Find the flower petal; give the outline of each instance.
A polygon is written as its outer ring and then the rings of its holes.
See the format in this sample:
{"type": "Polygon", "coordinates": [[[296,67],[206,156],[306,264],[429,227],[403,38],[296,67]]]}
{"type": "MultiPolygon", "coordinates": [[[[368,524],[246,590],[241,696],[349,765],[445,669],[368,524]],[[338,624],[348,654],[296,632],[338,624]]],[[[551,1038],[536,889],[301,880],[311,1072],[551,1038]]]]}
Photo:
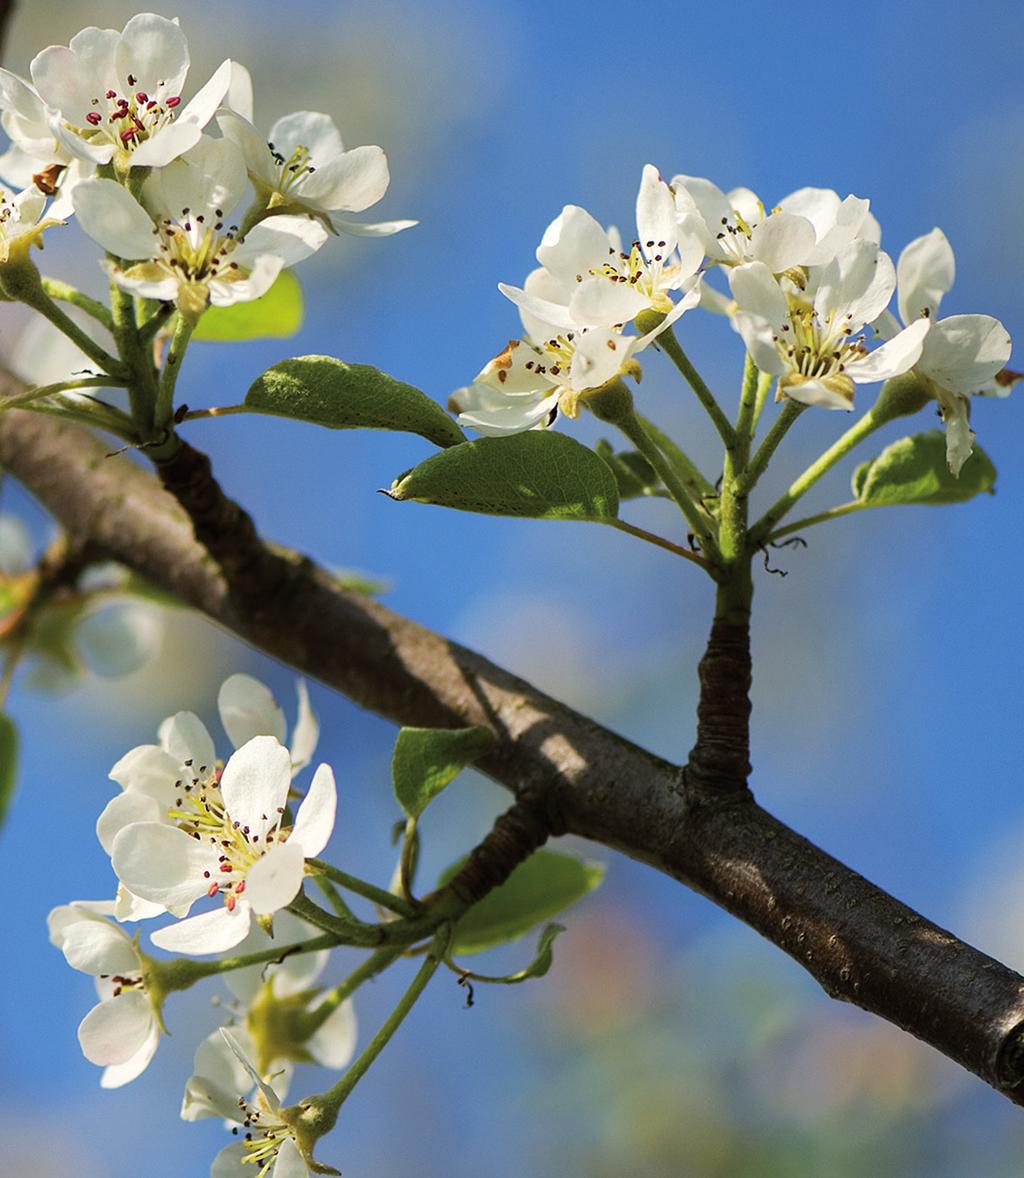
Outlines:
{"type": "MultiPolygon", "coordinates": [[[[933,323],[926,339],[917,368],[942,387],[956,393],[968,395],[992,391],[995,375],[1004,368],[1009,360],[1012,346],[1008,332],[1000,321],[987,315],[966,314],[948,317],[933,323]]],[[[1004,395],[1010,390],[995,388],[1004,395]]]]}
{"type": "Polygon", "coordinates": [[[676,212],[674,197],[669,187],[662,179],[656,167],[648,163],[644,168],[636,203],[636,218],[639,242],[645,257],[650,262],[657,253],[666,256],[674,250],[677,239],[676,212]]]}
{"type": "Polygon", "coordinates": [[[149,1035],[134,1055],[128,1060],[121,1064],[107,1066],[101,1078],[101,1088],[108,1090],[119,1088],[136,1079],[148,1066],[157,1050],[161,1035],[159,1028],[154,1020],[149,1035]]]}
{"type": "Polygon", "coordinates": [[[128,751],[111,769],[108,776],[126,790],[142,793],[167,806],[172,802],[175,784],[181,775],[181,762],[158,745],[140,745],[128,751]]]}
{"type": "Polygon", "coordinates": [[[250,867],[246,875],[246,899],[258,915],[270,915],[294,901],[302,885],[305,865],[304,848],[290,838],[287,842],[275,845],[250,867]]]}
{"type": "Polygon", "coordinates": [[[248,1152],[240,1142],[224,1147],[215,1157],[210,1172],[210,1178],[252,1178],[253,1167],[245,1162],[248,1152]]]}
{"type": "Polygon", "coordinates": [[[312,255],[326,242],[328,234],[321,224],[304,216],[282,214],[270,217],[253,228],[235,251],[235,257],[240,263],[248,260],[251,265],[260,255],[268,254],[281,258],[285,266],[294,265],[312,255]]]}
{"type": "Polygon", "coordinates": [[[114,839],[111,858],[114,871],[129,890],[141,898],[162,904],[170,911],[182,915],[186,913],[193,902],[207,891],[208,885],[203,871],[214,872],[218,867],[217,847],[195,840],[178,828],[160,823],[142,822],[123,828],[114,839]]]}
{"type": "Polygon", "coordinates": [[[561,214],[552,221],[545,231],[536,253],[537,261],[555,277],[570,286],[577,281],[577,275],[586,276],[590,269],[604,264],[612,247],[607,233],[590,213],[578,206],[566,204],[561,214]]]}
{"type": "Polygon", "coordinates": [[[405,229],[415,226],[420,223],[416,220],[397,220],[374,223],[365,223],[353,222],[335,215],[330,217],[331,224],[335,231],[355,236],[372,237],[384,237],[393,235],[405,229]]]}
{"type": "Polygon", "coordinates": [[[730,288],[740,310],[767,322],[773,332],[780,333],[789,322],[789,309],[786,297],[773,276],[771,269],[760,260],[731,268],[728,275],[730,288]]]}
{"type": "Polygon", "coordinates": [[[274,1167],[269,1178],[309,1178],[309,1171],[296,1144],[292,1139],[288,1138],[281,1144],[274,1167]]]}
{"type": "Polygon", "coordinates": [[[631,322],[634,317],[650,305],[649,300],[630,283],[620,283],[601,276],[589,276],[576,286],[569,308],[571,316],[579,325],[608,327],[631,322]]]}
{"type": "Polygon", "coordinates": [[[166,810],[174,800],[172,795],[162,804],[146,793],[139,790],[127,790],[112,799],[100,814],[96,824],[96,835],[104,851],[110,856],[116,835],[124,828],[134,823],[147,822],[159,822],[164,817],[166,810]]]}
{"type": "Polygon", "coordinates": [[[300,678],[296,683],[298,702],[297,718],[291,737],[290,746],[293,774],[305,767],[311,760],[319,740],[319,722],[310,705],[308,690],[304,680],[300,678]]]}
{"type": "Polygon", "coordinates": [[[276,1112],[280,1107],[280,1101],[274,1089],[263,1080],[243,1049],[236,1034],[232,1031],[222,1027],[219,1032],[223,1039],[247,1073],[254,1084],[258,1088],[271,1111],[276,1112]]]}
{"type": "Polygon", "coordinates": [[[146,995],[137,990],[129,990],[119,996],[98,1004],[84,1018],[78,1028],[78,1037],[84,1055],[90,1062],[101,1065],[125,1064],[142,1048],[151,1032],[154,1020],[152,1007],[146,995]]]}
{"type": "Polygon", "coordinates": [[[191,917],[156,931],[150,936],[153,944],[170,952],[192,956],[221,953],[238,945],[248,935],[251,919],[251,910],[246,902],[240,900],[231,911],[225,906],[191,917]]]}
{"type": "Polygon", "coordinates": [[[286,738],[286,724],[284,714],[268,687],[250,675],[239,673],[231,676],[223,683],[218,694],[218,708],[223,726],[235,748],[239,748],[257,735],[273,736],[283,745],[286,738]]]}
{"type": "Polygon", "coordinates": [[[181,711],[163,721],[157,731],[161,746],[182,765],[196,773],[211,772],[216,760],[214,743],[205,725],[193,712],[181,711]]]}
{"type": "Polygon", "coordinates": [[[929,332],[929,320],[919,319],[865,357],[849,361],[845,368],[846,374],[857,383],[868,383],[885,380],[908,371],[919,359],[926,336],[929,332]]]}
{"type": "Polygon", "coordinates": [[[764,263],[773,274],[778,274],[794,266],[803,264],[812,255],[816,242],[816,238],[813,226],[806,218],[783,212],[775,212],[755,227],[752,232],[749,245],[749,252],[752,257],[764,263]]]}
{"type": "Polygon", "coordinates": [[[102,920],[82,920],[67,929],[64,935],[62,950],[69,965],[75,969],[93,976],[138,973],[140,969],[140,958],[127,934],[116,925],[102,920]]]}
{"type": "Polygon", "coordinates": [[[150,258],[157,247],[156,227],[148,214],[122,186],[111,180],[94,177],[83,181],[75,186],[72,198],[75,214],[83,230],[104,249],[120,258],[132,260],[150,258]]]}
{"type": "Polygon", "coordinates": [[[187,40],[179,25],[174,21],[152,13],[142,13],[134,16],[126,23],[115,48],[114,63],[120,83],[121,93],[127,96],[141,91],[160,97],[179,96],[190,64],[187,40]]]}
{"type": "Polygon", "coordinates": [[[341,1003],[307,1041],[306,1048],[320,1066],[338,1070],[345,1068],[354,1055],[358,1033],[358,1027],[353,1003],[350,999],[341,1003]]]}
{"type": "Polygon", "coordinates": [[[299,198],[325,210],[334,211],[360,212],[378,202],[386,192],[390,181],[387,157],[379,146],[368,145],[358,147],[316,166],[316,171],[307,177],[297,190],[299,198]]]}
{"type": "Polygon", "coordinates": [[[334,775],[329,765],[324,763],[317,768],[306,796],[300,804],[289,840],[298,844],[307,858],[318,856],[326,846],[334,829],[337,801],[337,793],[334,775]]]}
{"type": "Polygon", "coordinates": [[[947,238],[939,228],[934,228],[931,232],[916,239],[907,245],[900,255],[897,268],[898,286],[898,307],[903,322],[908,325],[923,314],[936,318],[942,297],[952,287],[955,277],[955,258],[947,238]]]}
{"type": "Polygon", "coordinates": [[[258,836],[261,844],[267,831],[278,823],[286,802],[291,783],[291,759],[288,751],[274,736],[260,735],[251,739],[235,752],[225,765],[220,784],[226,810],[231,819],[258,836]]]}

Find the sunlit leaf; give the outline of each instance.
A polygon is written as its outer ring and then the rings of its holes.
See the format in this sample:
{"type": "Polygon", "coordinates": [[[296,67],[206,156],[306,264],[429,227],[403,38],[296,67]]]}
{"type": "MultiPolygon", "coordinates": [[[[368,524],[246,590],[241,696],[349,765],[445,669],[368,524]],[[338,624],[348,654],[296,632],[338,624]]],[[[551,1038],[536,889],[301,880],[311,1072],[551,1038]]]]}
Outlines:
{"type": "Polygon", "coordinates": [[[440,793],[466,765],[488,752],[494,746],[494,734],[484,726],[452,730],[404,728],[399,732],[392,759],[392,775],[395,796],[408,818],[417,819],[432,799],[440,793]]]}
{"type": "Polygon", "coordinates": [[[952,476],[947,466],[945,433],[938,429],[901,439],[889,445],[874,459],[860,465],[854,473],[852,484],[855,497],[864,506],[888,506],[912,504],[940,505],[967,501],[984,492],[993,493],[996,476],[995,466],[984,452],[977,446],[957,477],[952,476]]]}
{"type": "Polygon", "coordinates": [[[263,296],[252,301],[236,303],[226,307],[211,307],[202,316],[192,336],[193,340],[229,342],[244,341],[266,338],[287,338],[297,334],[302,324],[304,311],[302,290],[298,280],[291,270],[282,270],[275,282],[263,296]]]}

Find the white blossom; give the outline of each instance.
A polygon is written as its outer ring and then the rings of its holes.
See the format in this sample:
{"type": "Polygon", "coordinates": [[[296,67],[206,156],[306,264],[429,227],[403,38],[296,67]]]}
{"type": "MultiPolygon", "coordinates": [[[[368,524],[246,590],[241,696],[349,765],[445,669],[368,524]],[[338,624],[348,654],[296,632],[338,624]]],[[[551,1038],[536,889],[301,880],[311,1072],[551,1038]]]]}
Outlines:
{"type": "Polygon", "coordinates": [[[169,816],[175,825],[159,820],[133,821],[118,831],[111,844],[112,865],[121,882],[133,894],[183,918],[203,895],[218,898],[219,907],[153,933],[153,943],[170,951],[189,954],[217,953],[236,946],[248,934],[253,914],[266,917],[289,904],[301,889],[306,859],[320,854],[331,836],[336,808],[336,786],[329,765],[320,765],[290,827],[285,824],[285,810],[292,779],[291,754],[272,736],[256,736],[237,750],[224,767],[217,790],[207,787],[186,791],[183,785],[169,816]]]}
{"type": "Polygon", "coordinates": [[[209,305],[225,306],[258,298],[270,288],[281,269],[305,259],[321,247],[328,236],[323,228],[306,216],[274,215],[252,229],[242,241],[226,219],[242,194],[246,180],[244,161],[232,142],[204,138],[184,156],[152,174],[144,187],[144,209],[123,187],[108,179],[92,178],[77,185],[73,194],[74,209],[84,231],[108,252],[132,265],[107,264],[116,284],[138,296],[175,302],[182,315],[197,319],[209,305]]]}
{"type": "Polygon", "coordinates": [[[49,227],[62,224],[62,220],[46,215],[47,198],[34,184],[18,193],[0,184],[0,266],[27,257],[28,250],[34,244],[41,246],[42,233],[49,227]]]}
{"type": "Polygon", "coordinates": [[[626,252],[616,229],[605,230],[585,209],[569,204],[547,228],[535,254],[543,272],[526,290],[501,284],[499,288],[526,313],[551,324],[567,323],[573,327],[611,327],[631,322],[641,311],[652,310],[666,315],[662,330],[697,300],[675,302],[672,296],[678,292],[686,295],[698,282],[697,272],[704,257],[703,244],[694,233],[680,233],[671,192],[653,165],[645,165],[636,202],[637,235],[626,252]]]}
{"type": "Polygon", "coordinates": [[[856,384],[876,382],[908,371],[918,359],[929,324],[924,319],[913,323],[877,349],[870,350],[861,329],[878,317],[890,300],[896,281],[891,259],[873,242],[858,240],[848,245],[820,271],[812,299],[777,281],[764,261],[747,262],[729,270],[730,287],[738,309],[732,319],[758,369],[778,377],[778,398],[787,397],[802,403],[836,409],[852,409],[856,384]]]}
{"type": "Polygon", "coordinates": [[[183,105],[182,96],[190,61],[187,41],[177,22],[150,12],[133,16],[121,31],[88,27],[76,35],[67,46],[49,46],[33,59],[30,70],[36,93],[47,108],[48,126],[69,156],[98,165],[112,164],[119,175],[134,167],[162,167],[194,146],[224,97],[230,81],[231,63],[226,60],[189,102],[183,105]]]}
{"type": "MultiPolygon", "coordinates": [[[[955,257],[944,232],[937,228],[911,242],[902,252],[897,264],[898,308],[904,325],[924,320],[931,323],[920,356],[913,369],[939,403],[946,430],[948,467],[957,476],[971,453],[975,436],[969,425],[970,395],[1008,396],[1014,379],[999,379],[1011,355],[1011,338],[1002,323],[989,315],[965,314],[937,318],[941,300],[952,286],[955,275],[955,257]]],[[[900,323],[886,310],[873,324],[881,337],[888,339],[900,331],[900,323]]]]}
{"type": "Polygon", "coordinates": [[[147,991],[141,959],[130,937],[117,924],[105,918],[114,914],[114,903],[98,901],[77,901],[54,909],[49,913],[48,924],[51,942],[61,949],[70,966],[94,977],[101,1002],[85,1016],[79,1027],[78,1034],[83,1053],[90,1062],[104,1066],[101,1087],[114,1088],[127,1084],[144,1071],[156,1052],[161,1032],[160,1014],[147,991]]]}
{"type": "Polygon", "coordinates": [[[196,1073],[188,1080],[181,1116],[188,1121],[212,1117],[221,1118],[233,1125],[233,1132],[243,1135],[243,1139],[223,1149],[212,1164],[211,1178],[307,1178],[310,1172],[291,1128],[281,1115],[281,1097],[275,1086],[262,1078],[247,1054],[244,1043],[237,1031],[222,1028],[218,1033],[219,1042],[212,1036],[201,1045],[195,1057],[196,1073]]]}
{"type": "Polygon", "coordinates": [[[330,229],[365,236],[386,236],[417,224],[409,220],[370,223],[353,222],[336,214],[362,211],[379,202],[390,184],[387,158],[380,146],[368,145],[345,150],[339,130],[330,115],[302,110],[275,121],[265,139],[252,124],[251,85],[246,85],[248,73],[234,63],[232,100],[236,108],[219,112],[217,121],[225,137],[235,143],[243,154],[249,177],[270,209],[313,215],[330,229]]]}
{"type": "MultiPolygon", "coordinates": [[[[136,746],[119,759],[108,775],[124,790],[107,804],[97,822],[96,833],[106,853],[112,854],[115,837],[125,826],[140,822],[162,822],[173,827],[193,828],[191,811],[180,812],[185,801],[193,797],[205,799],[202,805],[223,809],[215,745],[205,725],[194,713],[183,711],[165,719],[158,728],[158,743],[136,746]]],[[[268,688],[250,675],[235,674],[223,682],[218,697],[219,718],[236,750],[259,734],[283,743],[287,735],[284,714],[268,688]]],[[[297,680],[298,712],[290,743],[290,772],[292,777],[308,765],[316,749],[319,730],[304,681],[297,680]]],[[[137,897],[122,883],[118,888],[117,917],[121,920],[139,920],[162,914],[166,906],[137,897]]]]}

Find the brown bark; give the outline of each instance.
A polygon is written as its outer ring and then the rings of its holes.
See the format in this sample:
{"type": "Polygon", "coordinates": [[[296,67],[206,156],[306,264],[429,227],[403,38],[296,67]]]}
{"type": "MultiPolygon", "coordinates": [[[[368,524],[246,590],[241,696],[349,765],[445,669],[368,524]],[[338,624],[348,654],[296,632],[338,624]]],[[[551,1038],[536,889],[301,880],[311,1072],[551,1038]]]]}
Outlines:
{"type": "Polygon", "coordinates": [[[488,725],[496,733],[497,745],[479,766],[531,806],[542,805],[540,824],[503,832],[515,847],[550,830],[568,830],[624,852],[699,891],[762,934],[806,968],[829,994],[874,1012],[935,1046],[1015,1102],[1024,1104],[1024,979],[909,909],[769,815],[736,782],[745,771],[745,754],[735,741],[749,673],[735,636],[723,635],[719,653],[704,668],[704,690],[728,694],[726,702],[702,701],[699,754],[689,768],[689,790],[682,769],[654,756],[476,655],[367,598],[341,590],[327,573],[297,554],[265,547],[242,512],[230,527],[231,514],[200,460],[184,452],[180,476],[163,476],[195,513],[209,551],[196,541],[189,518],[153,477],[126,458],[104,459],[104,446],[80,430],[41,416],[12,411],[0,416],[0,460],[59,518],[75,544],[88,545],[128,565],[250,642],[399,723],[427,726],[488,725]],[[694,787],[709,775],[735,783],[723,791],[694,787]]]}

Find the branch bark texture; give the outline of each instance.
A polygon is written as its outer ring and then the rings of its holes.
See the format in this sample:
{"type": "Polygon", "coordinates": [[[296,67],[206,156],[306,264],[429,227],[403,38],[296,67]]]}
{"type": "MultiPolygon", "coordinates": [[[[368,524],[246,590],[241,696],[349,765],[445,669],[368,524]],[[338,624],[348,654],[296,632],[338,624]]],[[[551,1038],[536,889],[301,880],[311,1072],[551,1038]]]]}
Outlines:
{"type": "Polygon", "coordinates": [[[766,813],[737,781],[745,777],[746,749],[736,745],[737,722],[745,705],[749,658],[736,634],[722,635],[702,667],[705,693],[724,675],[721,701],[701,704],[698,749],[687,770],[656,757],[477,655],[364,596],[347,592],[308,559],[262,543],[246,513],[223,497],[204,457],[186,445],[160,472],[169,495],[155,478],[126,457],[106,458],[103,444],[77,428],[39,415],[10,410],[0,416],[0,461],[42,501],[67,530],[72,540],[119,560],[248,641],[398,723],[423,726],[489,725],[499,740],[480,767],[529,805],[529,829],[513,838],[542,841],[545,833],[569,831],[617,849],[694,888],[762,934],[806,968],[830,995],[871,1011],[931,1044],[1019,1104],[1024,1104],[1024,978],[925,919],[766,813]]]}

